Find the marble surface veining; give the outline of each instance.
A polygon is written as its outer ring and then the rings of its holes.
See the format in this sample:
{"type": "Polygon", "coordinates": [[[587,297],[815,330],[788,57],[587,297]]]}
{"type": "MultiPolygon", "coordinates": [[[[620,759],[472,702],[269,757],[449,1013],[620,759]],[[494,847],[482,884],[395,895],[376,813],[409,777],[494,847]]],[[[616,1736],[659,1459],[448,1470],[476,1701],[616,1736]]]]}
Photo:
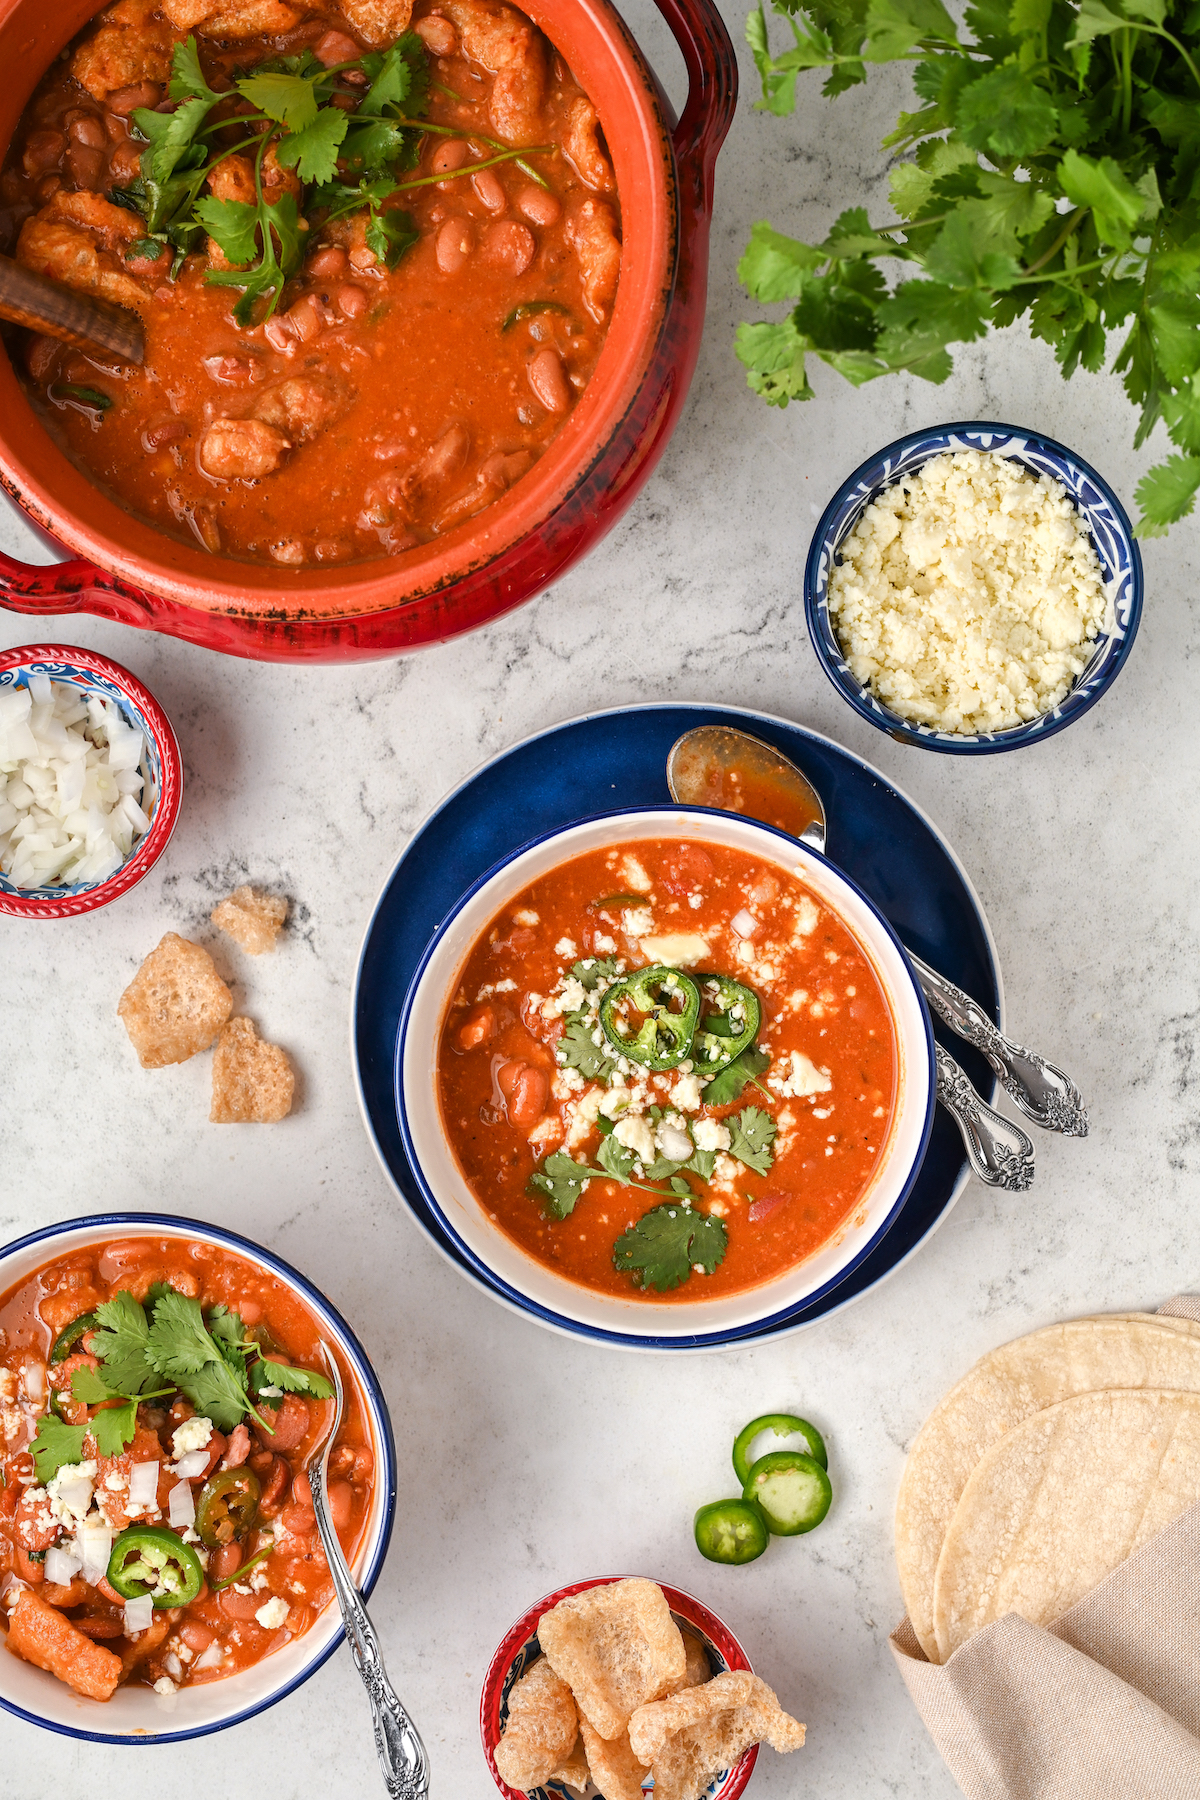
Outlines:
{"type": "MultiPolygon", "coordinates": [[[[1132,660],[1105,701],[1066,733],[1020,754],[956,760],[900,746],[853,717],[819,672],[806,638],[798,585],[809,533],[832,488],[871,448],[916,425],[979,416],[1044,428],[1094,461],[1128,502],[1150,452],[1132,453],[1133,414],[1112,377],[1059,378],[1049,352],[1018,329],[961,351],[944,388],[898,377],[855,391],[818,364],[813,403],[773,413],[747,393],[730,341],[744,307],[734,268],[753,219],[818,237],[844,205],[886,206],[882,135],[904,92],[891,73],[830,105],[810,77],[793,121],[753,112],[753,71],[742,48],[743,100],[718,172],[707,332],[687,412],[659,469],[621,526],[560,585],[493,628],[403,661],[332,670],[253,666],[82,616],[55,619],[43,635],[109,652],[146,680],[176,724],[188,772],[182,820],[166,855],[135,893],[95,915],[53,925],[0,919],[5,1023],[0,1070],[0,1236],[102,1207],[165,1208],[245,1230],[315,1277],[361,1333],[389,1394],[402,1469],[396,1535],[373,1605],[396,1684],[426,1734],[437,1800],[488,1800],[476,1723],[481,1675],[510,1621],[543,1591],[591,1573],[641,1571],[694,1591],[725,1617],[810,1738],[791,1760],[762,1751],[753,1795],[944,1800],[957,1791],[902,1688],[885,1641],[902,1612],[891,1547],[891,1512],[906,1445],[937,1398],[985,1349],[1048,1321],[1101,1308],[1145,1308],[1200,1282],[1195,1202],[1200,1154],[1200,930],[1197,923],[1196,524],[1146,546],[1147,612],[1132,660]],[[1094,1129],[1085,1143],[1038,1135],[1036,1188],[1015,1199],[972,1186],[921,1256],[857,1306],[782,1345],[685,1361],[633,1357],[564,1342],[510,1316],[453,1274],[408,1221],[377,1165],[358,1115],[348,1048],[348,1003],[362,931],[393,860],[428,808],[477,763],[536,728],[598,706],[663,699],[731,702],[795,717],[870,758],[924,806],[958,849],[987,909],[1001,954],[1012,1030],[1070,1068],[1091,1104],[1094,1129]],[[295,1058],[297,1113],[281,1126],[221,1129],[207,1124],[209,1060],[144,1074],[114,1013],[119,992],[168,928],[211,942],[238,1005],[295,1058]],[[824,1527],[738,1571],[704,1564],[690,1543],[693,1508],[730,1490],[729,1442],[750,1415],[799,1408],[827,1434],[836,1501],[824,1527]],[[268,881],[294,896],[294,916],[278,955],[248,960],[206,925],[214,901],[243,879],[268,881]]],[[[346,1796],[381,1794],[364,1696],[345,1650],[298,1694],[236,1731],[180,1746],[108,1748],[72,1742],[0,1715],[5,1800],[42,1800],[46,1794],[346,1796]]],[[[647,0],[628,16],[678,101],[683,64],[647,0]]],[[[40,636],[34,621],[0,613],[4,647],[40,636]]],[[[33,537],[6,513],[0,543],[25,553],[33,537]]],[[[726,18],[741,42],[742,0],[726,0],[726,18]]]]}

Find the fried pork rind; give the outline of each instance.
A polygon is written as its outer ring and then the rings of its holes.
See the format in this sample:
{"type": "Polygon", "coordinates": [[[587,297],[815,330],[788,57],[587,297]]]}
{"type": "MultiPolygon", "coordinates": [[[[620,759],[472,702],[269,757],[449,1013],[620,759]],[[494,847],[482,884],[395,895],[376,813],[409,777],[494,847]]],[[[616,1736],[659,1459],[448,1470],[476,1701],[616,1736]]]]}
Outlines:
{"type": "Polygon", "coordinates": [[[245,1122],[266,1123],[281,1121],[291,1110],[295,1077],[284,1051],[258,1039],[253,1022],[244,1016],[231,1019],[222,1031],[214,1054],[211,1123],[245,1122]]]}
{"type": "Polygon", "coordinates": [[[632,1578],[587,1590],[560,1602],[540,1619],[538,1633],[543,1652],[573,1693],[580,1712],[602,1738],[611,1741],[622,1737],[633,1709],[673,1691],[686,1673],[686,1655],[683,1640],[659,1586],[645,1578],[632,1578]]]}
{"type": "Polygon", "coordinates": [[[174,933],[168,933],[146,960],[121,997],[117,1010],[145,1069],[181,1063],[210,1046],[231,1015],[234,999],[206,950],[174,933]]]}
{"type": "Polygon", "coordinates": [[[783,1712],[773,1691],[759,1678],[746,1671],[724,1673],[699,1686],[636,1709],[630,1720],[629,1731],[632,1754],[649,1766],[654,1778],[654,1800],[699,1800],[715,1774],[732,1766],[752,1744],[765,1741],[782,1754],[803,1746],[806,1728],[783,1712]]]}
{"type": "Polygon", "coordinates": [[[546,1778],[547,1782],[558,1781],[581,1792],[586,1789],[590,1778],[589,1764],[584,1749],[582,1737],[580,1735],[565,1762],[556,1769],[546,1778]]]}
{"type": "Polygon", "coordinates": [[[525,1792],[542,1785],[572,1754],[578,1738],[578,1714],[570,1688],[555,1672],[545,1656],[541,1656],[526,1670],[514,1685],[508,1697],[508,1715],[500,1741],[495,1750],[495,1764],[502,1778],[513,1788],[525,1792]]]}
{"type": "Polygon", "coordinates": [[[685,1648],[686,1660],[685,1675],[681,1688],[692,1688],[708,1682],[712,1677],[712,1670],[708,1654],[701,1640],[692,1632],[684,1628],[680,1628],[685,1648]]]}
{"type": "Polygon", "coordinates": [[[247,954],[258,955],[274,950],[277,936],[286,917],[288,904],[286,900],[243,884],[213,910],[210,916],[213,924],[232,938],[247,954]]]}
{"type": "Polygon", "coordinates": [[[642,1784],[649,1771],[633,1756],[627,1732],[610,1742],[593,1730],[585,1716],[580,1718],[580,1731],[591,1779],[605,1800],[642,1800],[642,1784]]]}

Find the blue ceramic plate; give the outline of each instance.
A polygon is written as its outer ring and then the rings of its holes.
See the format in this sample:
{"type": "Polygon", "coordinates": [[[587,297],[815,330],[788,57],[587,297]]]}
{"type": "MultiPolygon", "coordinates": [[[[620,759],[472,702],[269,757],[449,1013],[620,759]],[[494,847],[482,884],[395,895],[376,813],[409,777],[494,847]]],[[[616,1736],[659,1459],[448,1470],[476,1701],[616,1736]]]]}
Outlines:
{"type": "MultiPolygon", "coordinates": [[[[823,796],[829,820],[828,854],[876,903],[908,946],[971,993],[1003,1024],[1000,977],[991,936],[979,902],[955,854],[921,812],[869,765],[818,734],[786,721],[733,708],[653,704],[590,715],[538,734],[484,764],[437,807],[410,841],[389,878],[365,934],[352,1002],[352,1052],[365,1123],[386,1175],[415,1222],[444,1257],[482,1291],[526,1317],[458,1252],[435,1220],[404,1157],[394,1101],[394,1061],[398,1028],[408,989],[429,940],[463,893],[484,871],[530,839],[599,809],[669,804],[664,762],[679,734],[700,724],[730,724],[773,744],[798,765],[823,796]]],[[[943,1218],[965,1186],[968,1171],[957,1129],[939,1107],[919,1178],[887,1236],[835,1290],[736,1339],[747,1344],[781,1336],[838,1310],[869,1290],[910,1256],[943,1218]]],[[[944,1041],[985,1096],[996,1087],[987,1062],[962,1041],[947,1034],[944,1041]]],[[[597,1333],[547,1315],[541,1321],[576,1336],[641,1348],[641,1339],[597,1333]]],[[[662,1346],[677,1351],[710,1347],[682,1337],[662,1346]]]]}
{"type": "Polygon", "coordinates": [[[804,582],[806,620],[817,657],[829,679],[860,716],[891,735],[924,748],[954,754],[983,754],[1014,749],[1055,735],[1094,705],[1126,662],[1141,619],[1144,571],[1131,522],[1115,493],[1093,467],[1057,441],[1021,428],[989,422],[964,422],[918,431],[887,445],[855,470],[834,496],[818,524],[808,551],[804,582]],[[1105,579],[1113,594],[1113,628],[1097,638],[1091,661],[1059,706],[1029,722],[993,733],[970,735],[918,726],[887,709],[859,683],[847,664],[828,613],[827,585],[837,551],[870,500],[935,455],[958,450],[982,450],[1010,456],[1038,475],[1046,474],[1060,481],[1089,527],[1105,579]]]}

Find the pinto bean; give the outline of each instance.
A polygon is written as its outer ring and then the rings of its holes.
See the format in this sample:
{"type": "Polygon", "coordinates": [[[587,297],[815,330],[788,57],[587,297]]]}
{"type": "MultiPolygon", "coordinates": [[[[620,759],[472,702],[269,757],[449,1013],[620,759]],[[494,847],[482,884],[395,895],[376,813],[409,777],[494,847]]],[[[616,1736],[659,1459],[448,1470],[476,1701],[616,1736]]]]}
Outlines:
{"type": "Polygon", "coordinates": [[[451,57],[458,47],[457,35],[451,22],[437,14],[430,14],[414,23],[412,28],[422,39],[430,53],[437,57],[451,57]]]}
{"type": "Polygon", "coordinates": [[[66,115],[67,135],[70,141],[94,149],[104,149],[108,141],[103,122],[97,114],[76,109],[66,115]]]}
{"type": "Polygon", "coordinates": [[[347,320],[354,320],[363,316],[367,311],[369,304],[368,296],[363,289],[353,284],[347,283],[339,289],[336,298],[336,304],[339,311],[347,320]]]}
{"type": "Polygon", "coordinates": [[[308,294],[291,306],[285,315],[286,322],[291,326],[294,335],[300,342],[308,342],[317,336],[326,323],[324,309],[315,295],[308,294]]]}
{"type": "Polygon", "coordinates": [[[431,169],[434,174],[445,174],[459,169],[467,159],[468,146],[463,139],[450,138],[443,141],[432,158],[431,169]]]}
{"type": "Polygon", "coordinates": [[[188,426],[182,420],[168,420],[146,428],[141,435],[142,448],[149,454],[155,452],[167,444],[184,439],[188,433],[188,426]]]}
{"type": "Polygon", "coordinates": [[[519,191],[515,197],[516,206],[532,224],[544,227],[552,226],[561,215],[561,203],[555,195],[531,183],[519,191]]]}
{"type": "Polygon", "coordinates": [[[340,1536],[349,1526],[353,1505],[353,1491],[349,1483],[344,1481],[335,1481],[330,1484],[328,1491],[328,1499],[330,1515],[335,1529],[340,1536]]]}
{"type": "Polygon", "coordinates": [[[290,1475],[290,1469],[284,1458],[279,1456],[269,1456],[267,1471],[259,1471],[261,1484],[260,1509],[265,1513],[271,1512],[277,1507],[290,1475]]]}
{"type": "Polygon", "coordinates": [[[35,197],[39,203],[44,204],[63,188],[62,178],[57,174],[48,174],[39,181],[35,189],[35,197]]]}
{"type": "Polygon", "coordinates": [[[322,280],[336,280],[344,274],[349,264],[345,250],[339,246],[325,246],[316,252],[308,262],[308,269],[311,274],[322,280]]]}
{"type": "Polygon", "coordinates": [[[264,1602],[260,1593],[252,1592],[245,1594],[238,1593],[234,1588],[228,1588],[221,1591],[218,1600],[221,1610],[231,1618],[241,1621],[253,1620],[258,1609],[264,1602]]]}
{"type": "Polygon", "coordinates": [[[307,1402],[291,1393],[285,1395],[277,1411],[264,1413],[272,1431],[262,1424],[256,1425],[256,1430],[263,1443],[275,1453],[284,1453],[297,1447],[308,1433],[312,1420],[307,1402]]]}
{"type": "Polygon", "coordinates": [[[198,1654],[208,1648],[214,1640],[215,1632],[208,1626],[196,1620],[185,1620],[178,1628],[179,1637],[188,1647],[198,1654]]]}
{"type": "Polygon", "coordinates": [[[253,381],[260,372],[257,362],[252,357],[225,353],[211,355],[203,359],[203,367],[211,379],[223,385],[241,385],[253,381]]]}
{"type": "Polygon", "coordinates": [[[459,1029],[459,1043],[465,1050],[479,1047],[490,1040],[495,1030],[495,1012],[490,1006],[480,1005],[473,1010],[459,1029]]]}
{"type": "Polygon", "coordinates": [[[117,145],[110,155],[108,164],[109,180],[119,185],[123,185],[135,179],[140,172],[142,147],[130,140],[117,145]]]}
{"type": "Polygon", "coordinates": [[[124,1630],[123,1620],[119,1617],[103,1616],[89,1616],[71,1621],[84,1635],[94,1640],[110,1640],[123,1636],[124,1630]]]}
{"type": "Polygon", "coordinates": [[[107,160],[103,151],[72,143],[68,147],[66,158],[67,169],[77,188],[96,192],[102,186],[107,160]]]}
{"type": "Polygon", "coordinates": [[[23,151],[22,164],[25,174],[32,179],[59,165],[66,147],[66,140],[62,132],[54,130],[40,130],[30,134],[23,151]]]}
{"type": "Polygon", "coordinates": [[[532,261],[536,250],[536,241],[528,227],[512,221],[499,221],[488,226],[484,240],[484,254],[487,261],[515,276],[524,273],[532,261]]]}
{"type": "Polygon", "coordinates": [[[212,1552],[207,1573],[215,1581],[225,1581],[238,1570],[245,1559],[243,1549],[240,1543],[235,1540],[219,1546],[212,1552]]]}
{"type": "Polygon", "coordinates": [[[539,1120],[545,1109],[549,1091],[549,1080],[545,1071],[519,1061],[511,1061],[502,1065],[497,1072],[497,1083],[504,1098],[510,1123],[521,1129],[529,1129],[539,1120]]]}
{"type": "Polygon", "coordinates": [[[248,1455],[251,1442],[248,1429],[244,1423],[238,1423],[229,1439],[227,1452],[222,1466],[224,1470],[236,1469],[244,1464],[248,1455]]]}
{"type": "Polygon", "coordinates": [[[472,178],[472,185],[478,197],[488,211],[494,214],[502,213],[507,205],[507,195],[501,182],[494,169],[487,168],[479,170],[472,178]]]}
{"type": "Polygon", "coordinates": [[[421,478],[428,482],[441,482],[460,472],[465,465],[470,446],[470,434],[460,422],[449,426],[435,442],[422,461],[420,471],[421,478]]]}
{"type": "Polygon", "coordinates": [[[764,909],[774,904],[780,893],[778,880],[771,874],[764,872],[757,876],[747,891],[747,897],[750,904],[764,909]]]}
{"type": "Polygon", "coordinates": [[[438,232],[435,244],[435,253],[439,268],[445,274],[456,274],[466,263],[475,246],[475,235],[469,220],[451,218],[445,221],[438,232]]]}
{"type": "Polygon", "coordinates": [[[117,90],[107,95],[105,103],[110,112],[126,118],[139,108],[156,108],[163,99],[164,90],[161,84],[144,80],[117,90]]]}
{"type": "Polygon", "coordinates": [[[332,29],[326,32],[313,46],[313,53],[325,67],[331,67],[339,63],[358,60],[362,53],[359,45],[345,33],[332,29]]]}
{"type": "Polygon", "coordinates": [[[536,397],[545,409],[554,414],[566,413],[570,405],[570,390],[562,360],[554,349],[547,347],[540,351],[528,364],[527,372],[530,385],[536,397]]]}

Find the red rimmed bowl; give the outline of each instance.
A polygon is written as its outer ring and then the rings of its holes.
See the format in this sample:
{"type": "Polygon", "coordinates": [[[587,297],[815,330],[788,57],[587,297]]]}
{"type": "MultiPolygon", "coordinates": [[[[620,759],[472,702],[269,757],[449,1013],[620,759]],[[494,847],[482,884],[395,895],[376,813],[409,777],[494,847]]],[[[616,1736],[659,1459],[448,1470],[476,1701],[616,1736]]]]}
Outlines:
{"type": "MultiPolygon", "coordinates": [[[[583,1580],[544,1596],[514,1623],[492,1658],[484,1680],[481,1699],[480,1729],[487,1766],[498,1790],[508,1800],[526,1800],[524,1793],[509,1786],[496,1770],[494,1753],[507,1717],[508,1696],[514,1684],[540,1652],[537,1630],[542,1616],[560,1602],[581,1592],[629,1578],[618,1575],[583,1580]]],[[[685,1592],[660,1581],[659,1585],[678,1625],[696,1634],[706,1650],[713,1676],[728,1671],[754,1672],[745,1651],[728,1627],[702,1603],[685,1592]]],[[[715,1777],[704,1800],[735,1800],[744,1793],[758,1758],[758,1745],[753,1745],[734,1766],[715,1777]]],[[[530,1790],[530,1800],[564,1800],[570,1792],[557,1783],[553,1787],[530,1790]]]]}
{"type": "Polygon", "coordinates": [[[138,884],[162,854],[178,820],[184,784],[183,763],[173,728],[162,708],[144,685],[122,665],[79,647],[52,644],[20,647],[0,654],[0,691],[16,686],[27,686],[31,675],[40,674],[115,703],[127,721],[142,730],[147,745],[145,763],[154,798],[147,811],[152,826],[117,871],[100,882],[77,885],[54,884],[30,889],[17,887],[0,873],[0,913],[19,917],[53,919],[76,916],[107,905],[138,884]]]}
{"type": "MultiPolygon", "coordinates": [[[[623,217],[622,271],[611,325],[596,370],[578,405],[529,475],[475,520],[403,555],[338,568],[285,571],[212,555],[169,538],[127,513],[75,468],[40,425],[7,359],[0,357],[0,482],[37,524],[75,552],[75,560],[35,569],[0,553],[0,607],[41,615],[86,610],[232,654],[267,660],[329,661],[395,654],[484,625],[524,602],[562,574],[615,524],[646,481],[678,421],[694,369],[703,325],[714,166],[737,104],[734,50],[713,0],[656,0],[683,52],[689,78],[688,101],[677,125],[650,69],[610,0],[527,0],[524,9],[555,45],[597,108],[613,158],[623,217]]],[[[0,146],[8,143],[30,92],[53,59],[97,9],[96,0],[70,0],[51,8],[36,0],[0,0],[0,146]]]]}

